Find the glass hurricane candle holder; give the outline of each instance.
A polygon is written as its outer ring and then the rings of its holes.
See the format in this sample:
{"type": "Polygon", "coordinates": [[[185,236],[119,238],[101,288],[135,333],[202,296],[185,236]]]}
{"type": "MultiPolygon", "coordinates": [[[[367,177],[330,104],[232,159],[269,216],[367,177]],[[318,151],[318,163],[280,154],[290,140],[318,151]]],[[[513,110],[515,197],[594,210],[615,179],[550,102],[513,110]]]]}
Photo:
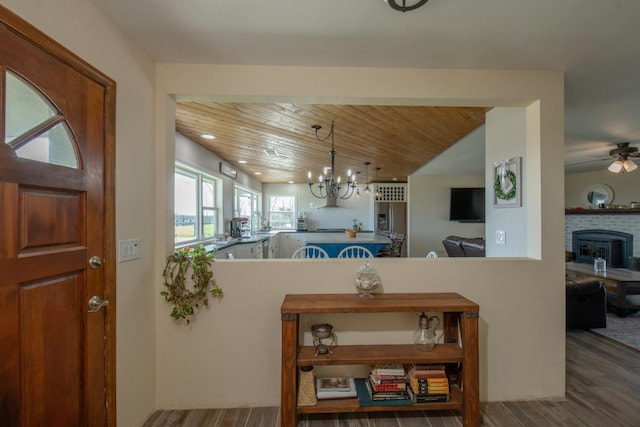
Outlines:
{"type": "Polygon", "coordinates": [[[370,293],[381,285],[381,281],[380,276],[378,275],[376,270],[370,265],[368,261],[365,261],[363,266],[358,269],[354,283],[355,287],[361,292],[360,295],[361,298],[371,298],[375,297],[370,293]]]}

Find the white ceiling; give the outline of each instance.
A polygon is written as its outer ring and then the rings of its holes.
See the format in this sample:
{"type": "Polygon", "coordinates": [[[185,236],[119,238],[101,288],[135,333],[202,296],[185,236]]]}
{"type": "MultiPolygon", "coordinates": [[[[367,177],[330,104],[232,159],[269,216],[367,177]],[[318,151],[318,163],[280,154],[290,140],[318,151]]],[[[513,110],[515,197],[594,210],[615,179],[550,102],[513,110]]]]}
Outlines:
{"type": "Polygon", "coordinates": [[[382,0],[255,0],[234,1],[200,0],[91,0],[101,9],[151,56],[158,62],[263,65],[463,68],[553,70],[565,72],[565,161],[567,172],[603,169],[609,163],[596,160],[605,157],[616,142],[640,141],[640,0],[431,0],[419,9],[403,13],[394,10],[382,0]],[[585,161],[590,162],[579,166],[570,165],[585,161]]]}

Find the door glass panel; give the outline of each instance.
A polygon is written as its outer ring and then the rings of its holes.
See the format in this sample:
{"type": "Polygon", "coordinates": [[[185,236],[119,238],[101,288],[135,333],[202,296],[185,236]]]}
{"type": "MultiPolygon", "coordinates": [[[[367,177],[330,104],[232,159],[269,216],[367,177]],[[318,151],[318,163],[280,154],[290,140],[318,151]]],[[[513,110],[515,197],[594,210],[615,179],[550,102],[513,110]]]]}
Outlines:
{"type": "Polygon", "coordinates": [[[6,128],[4,137],[5,143],[12,147],[19,157],[78,169],[79,164],[74,141],[64,118],[50,102],[34,87],[15,74],[7,71],[5,75],[6,79],[5,120],[6,128]]]}
{"type": "Polygon", "coordinates": [[[5,142],[8,143],[18,136],[57,115],[57,111],[37,93],[37,91],[25,82],[10,72],[6,73],[6,131],[5,142]]]}
{"type": "Polygon", "coordinates": [[[74,168],[78,168],[77,159],[68,128],[65,124],[60,123],[47,131],[32,139],[27,143],[19,147],[16,151],[17,156],[23,158],[74,168]]]}

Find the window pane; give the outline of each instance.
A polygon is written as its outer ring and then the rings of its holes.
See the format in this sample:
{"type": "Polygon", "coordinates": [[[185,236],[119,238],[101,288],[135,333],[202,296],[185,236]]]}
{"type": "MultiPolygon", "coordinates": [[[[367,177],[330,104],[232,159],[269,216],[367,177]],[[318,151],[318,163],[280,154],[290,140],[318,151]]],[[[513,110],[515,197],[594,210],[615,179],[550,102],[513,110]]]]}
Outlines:
{"type": "Polygon", "coordinates": [[[215,209],[203,209],[203,236],[205,239],[215,237],[217,233],[216,226],[217,221],[216,220],[217,217],[215,209]]]}
{"type": "Polygon", "coordinates": [[[74,168],[79,168],[79,163],[73,138],[66,124],[60,121],[63,117],[36,89],[14,74],[6,72],[6,110],[5,114],[6,128],[5,142],[14,149],[18,157],[74,168]]]}
{"type": "Polygon", "coordinates": [[[243,192],[239,192],[237,200],[238,205],[237,212],[238,216],[245,217],[249,218],[252,214],[252,199],[250,193],[243,192]]]}
{"type": "Polygon", "coordinates": [[[37,90],[12,73],[7,71],[6,76],[6,135],[5,142],[8,143],[18,136],[57,115],[57,113],[49,103],[44,98],[40,96],[37,90]]]}
{"type": "Polygon", "coordinates": [[[74,145],[71,139],[66,125],[62,124],[58,124],[48,131],[33,139],[16,150],[17,156],[23,158],[74,168],[78,168],[77,157],[74,149],[74,145]]]}
{"type": "Polygon", "coordinates": [[[175,175],[174,211],[175,215],[175,242],[178,243],[196,239],[197,235],[197,177],[178,172],[175,175]]]}
{"type": "Polygon", "coordinates": [[[295,196],[274,196],[270,198],[270,211],[278,211],[295,212],[295,196]]]}
{"type": "Polygon", "coordinates": [[[269,221],[272,228],[277,229],[294,229],[296,224],[295,219],[295,196],[271,196],[269,202],[270,209],[269,216],[269,221]]]}
{"type": "Polygon", "coordinates": [[[276,212],[272,212],[270,215],[270,224],[273,229],[293,229],[294,227],[293,213],[276,212]]]}
{"type": "Polygon", "coordinates": [[[211,208],[215,206],[215,201],[214,182],[210,180],[203,179],[202,190],[202,206],[211,208]]]}

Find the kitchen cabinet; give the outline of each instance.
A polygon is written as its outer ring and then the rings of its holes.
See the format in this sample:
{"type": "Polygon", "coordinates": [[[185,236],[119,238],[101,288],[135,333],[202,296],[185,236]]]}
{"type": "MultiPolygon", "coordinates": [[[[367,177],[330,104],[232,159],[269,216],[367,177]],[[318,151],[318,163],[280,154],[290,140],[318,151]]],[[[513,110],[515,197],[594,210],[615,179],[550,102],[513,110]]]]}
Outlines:
{"type": "Polygon", "coordinates": [[[279,249],[281,258],[291,258],[294,252],[299,248],[305,246],[308,233],[302,233],[296,232],[294,233],[280,233],[281,236],[279,249]]]}
{"type": "Polygon", "coordinates": [[[282,334],[281,373],[281,426],[286,427],[296,427],[298,414],[350,412],[457,410],[463,414],[463,427],[476,427],[480,425],[479,392],[478,318],[480,306],[456,293],[398,293],[394,294],[376,294],[374,299],[362,299],[356,294],[302,294],[286,295],[281,307],[282,334]],[[323,365],[370,365],[380,363],[430,363],[445,364],[453,370],[450,401],[414,404],[409,406],[360,406],[357,398],[329,400],[319,400],[315,406],[297,406],[297,372],[300,367],[323,365]],[[444,343],[437,344],[433,351],[427,352],[413,344],[383,345],[354,345],[342,344],[332,348],[332,353],[317,356],[315,347],[300,345],[299,316],[304,315],[327,315],[327,321],[332,313],[397,313],[442,312],[444,321],[444,343]]]}
{"type": "Polygon", "coordinates": [[[280,234],[275,234],[277,235],[274,235],[269,238],[268,249],[268,257],[271,259],[278,258],[279,256],[279,248],[280,234]]]}
{"type": "Polygon", "coordinates": [[[246,243],[235,245],[235,257],[239,259],[259,259],[263,258],[262,246],[262,242],[253,242],[251,243],[246,243]]]}
{"type": "Polygon", "coordinates": [[[231,259],[235,258],[235,246],[231,246],[226,248],[218,249],[214,254],[215,259],[231,259]]]}

